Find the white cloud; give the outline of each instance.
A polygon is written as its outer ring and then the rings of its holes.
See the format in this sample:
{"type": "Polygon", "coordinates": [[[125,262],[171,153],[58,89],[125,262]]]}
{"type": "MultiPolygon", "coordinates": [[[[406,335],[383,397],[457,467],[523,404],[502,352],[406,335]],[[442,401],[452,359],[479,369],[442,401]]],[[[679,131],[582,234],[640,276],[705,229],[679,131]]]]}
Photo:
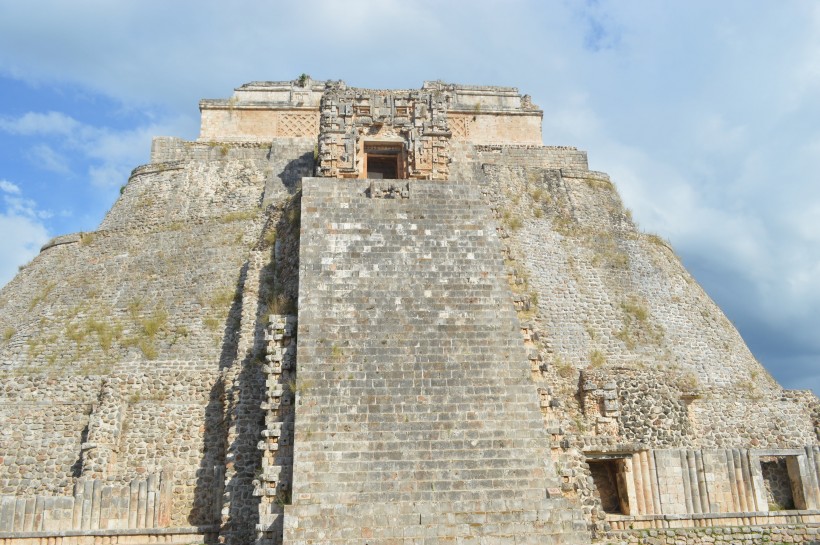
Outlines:
{"type": "Polygon", "coordinates": [[[49,240],[48,232],[44,225],[34,218],[5,213],[0,213],[0,231],[5,235],[0,238],[0,286],[4,285],[14,277],[19,267],[29,261],[38,254],[40,247],[49,240]]]}
{"type": "Polygon", "coordinates": [[[20,194],[20,188],[16,185],[6,180],[0,179],[0,191],[12,194],[20,194]]]}
{"type": "Polygon", "coordinates": [[[68,158],[62,154],[56,151],[50,146],[46,144],[38,144],[31,148],[28,158],[38,166],[43,169],[60,174],[69,175],[71,171],[69,164],[68,158]]]}
{"type": "Polygon", "coordinates": [[[186,118],[179,116],[156,123],[120,130],[83,123],[64,113],[51,111],[45,113],[29,112],[15,118],[8,117],[0,119],[0,131],[27,136],[56,137],[49,143],[37,143],[30,148],[27,156],[38,168],[65,175],[72,173],[67,155],[80,153],[89,164],[87,168],[88,180],[96,187],[113,187],[124,184],[130,171],[136,166],[145,162],[148,157],[152,137],[159,135],[174,135],[189,129],[190,124],[186,118]],[[55,150],[56,145],[61,151],[55,150]]]}
{"type": "Polygon", "coordinates": [[[102,188],[119,186],[124,184],[127,179],[129,171],[128,167],[119,167],[110,163],[107,163],[101,166],[90,166],[88,174],[91,182],[94,186],[102,188]]]}
{"type": "Polygon", "coordinates": [[[0,118],[0,129],[13,134],[30,135],[38,134],[43,135],[53,135],[70,136],[75,134],[78,130],[82,129],[80,123],[71,117],[59,112],[50,111],[45,113],[33,112],[29,112],[17,118],[0,118]]]}
{"type": "Polygon", "coordinates": [[[17,268],[36,256],[41,246],[49,240],[48,231],[42,222],[44,212],[37,209],[36,201],[22,197],[20,188],[15,184],[6,180],[0,180],[0,189],[3,193],[4,210],[0,214],[0,244],[0,287],[8,282],[17,273],[17,268]]]}
{"type": "Polygon", "coordinates": [[[36,204],[34,200],[16,196],[3,195],[3,200],[6,205],[6,210],[13,215],[16,215],[30,217],[37,217],[36,204]]]}

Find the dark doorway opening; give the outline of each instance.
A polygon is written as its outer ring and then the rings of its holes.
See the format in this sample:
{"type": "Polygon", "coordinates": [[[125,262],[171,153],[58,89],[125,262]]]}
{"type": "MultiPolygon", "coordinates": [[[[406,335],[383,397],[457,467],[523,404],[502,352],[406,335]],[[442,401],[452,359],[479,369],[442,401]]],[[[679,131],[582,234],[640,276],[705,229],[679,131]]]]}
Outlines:
{"type": "Polygon", "coordinates": [[[371,179],[401,179],[405,178],[403,166],[403,145],[400,143],[386,142],[366,142],[364,146],[365,158],[366,178],[371,179]]]}
{"type": "Polygon", "coordinates": [[[619,473],[621,473],[621,481],[623,481],[623,460],[588,460],[590,470],[594,485],[600,497],[603,510],[609,514],[629,514],[628,503],[625,488],[625,482],[619,482],[619,473]]]}
{"type": "Polygon", "coordinates": [[[381,155],[376,155],[368,154],[367,159],[367,179],[373,178],[398,179],[398,173],[397,156],[381,155]]]}

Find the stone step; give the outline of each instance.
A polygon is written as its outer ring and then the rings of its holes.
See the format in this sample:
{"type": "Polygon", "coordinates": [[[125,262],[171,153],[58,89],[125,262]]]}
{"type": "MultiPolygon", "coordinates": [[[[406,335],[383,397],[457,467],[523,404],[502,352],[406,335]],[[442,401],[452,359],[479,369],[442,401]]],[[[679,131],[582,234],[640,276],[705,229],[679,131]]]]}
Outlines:
{"type": "MultiPolygon", "coordinates": [[[[546,500],[522,505],[515,502],[470,502],[457,509],[447,502],[414,503],[396,502],[382,508],[377,504],[364,509],[346,504],[318,504],[288,507],[288,516],[295,512],[319,522],[309,527],[293,526],[286,520],[286,537],[310,542],[344,543],[354,539],[367,538],[369,543],[378,543],[384,539],[423,539],[427,540],[453,538],[484,538],[474,543],[590,543],[583,538],[586,523],[576,518],[563,502],[546,500]],[[549,541],[556,536],[567,536],[561,540],[549,541]]],[[[453,542],[471,543],[470,540],[453,542]]]]}
{"type": "Polygon", "coordinates": [[[574,516],[582,512],[547,494],[559,483],[549,454],[550,436],[545,432],[537,392],[508,285],[494,223],[479,194],[471,187],[412,180],[409,200],[366,199],[367,181],[304,179],[300,270],[299,393],[294,399],[296,414],[292,504],[285,509],[285,542],[312,543],[531,543],[572,542],[574,516]]]}
{"type": "MultiPolygon", "coordinates": [[[[295,490],[301,494],[304,489],[309,489],[310,499],[300,497],[300,503],[332,503],[336,502],[353,503],[392,503],[398,500],[417,501],[451,501],[460,500],[497,498],[528,498],[534,500],[544,497],[546,489],[525,489],[521,487],[531,486],[532,477],[521,479],[506,479],[500,477],[496,479],[478,479],[474,482],[456,481],[417,481],[404,482],[381,480],[360,480],[321,482],[309,481],[295,490]],[[342,488],[352,489],[345,493],[337,492],[342,488]],[[480,490],[469,490],[469,486],[480,488],[480,490]],[[510,490],[510,487],[519,487],[519,490],[510,490]]],[[[558,483],[546,483],[554,488],[558,483]]]]}

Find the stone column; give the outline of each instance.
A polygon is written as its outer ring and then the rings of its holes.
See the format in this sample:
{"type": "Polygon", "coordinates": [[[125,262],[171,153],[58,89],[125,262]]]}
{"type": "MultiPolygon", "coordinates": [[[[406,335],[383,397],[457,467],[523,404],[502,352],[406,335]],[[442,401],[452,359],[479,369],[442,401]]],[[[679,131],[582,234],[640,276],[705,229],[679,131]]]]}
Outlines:
{"type": "Polygon", "coordinates": [[[695,450],[694,454],[697,476],[698,489],[700,495],[701,513],[711,513],[708,485],[705,473],[705,467],[701,450],[695,450]]]}
{"type": "Polygon", "coordinates": [[[752,478],[749,463],[749,452],[746,448],[739,451],[740,455],[742,476],[742,488],[747,507],[745,510],[751,512],[756,510],[755,499],[752,484],[752,478]]]}
{"type": "Polygon", "coordinates": [[[649,452],[645,450],[640,452],[641,465],[643,489],[643,493],[645,504],[645,513],[650,514],[654,514],[652,492],[651,484],[652,478],[649,468],[648,456],[649,452]]]}
{"type": "Polygon", "coordinates": [[[732,504],[730,512],[735,512],[742,511],[740,500],[740,496],[738,488],[737,477],[733,453],[732,449],[727,449],[725,453],[727,464],[727,470],[729,486],[732,498],[732,504]]]}
{"type": "Polygon", "coordinates": [[[635,470],[632,457],[624,459],[624,479],[627,496],[627,502],[629,509],[626,515],[635,515],[639,513],[634,474],[635,470]]]}
{"type": "Polygon", "coordinates": [[[655,458],[655,451],[648,451],[648,462],[650,477],[650,488],[652,495],[653,513],[657,514],[661,514],[660,495],[658,480],[657,464],[655,458]]]}
{"type": "Polygon", "coordinates": [[[696,466],[694,450],[686,450],[686,460],[687,464],[686,469],[687,470],[690,484],[691,496],[691,501],[693,510],[692,513],[700,514],[704,512],[701,500],[701,496],[699,483],[696,466]]]}
{"type": "Polygon", "coordinates": [[[646,507],[643,482],[643,473],[641,467],[641,462],[640,453],[634,453],[632,459],[633,474],[636,499],[636,514],[646,514],[646,507]]]}

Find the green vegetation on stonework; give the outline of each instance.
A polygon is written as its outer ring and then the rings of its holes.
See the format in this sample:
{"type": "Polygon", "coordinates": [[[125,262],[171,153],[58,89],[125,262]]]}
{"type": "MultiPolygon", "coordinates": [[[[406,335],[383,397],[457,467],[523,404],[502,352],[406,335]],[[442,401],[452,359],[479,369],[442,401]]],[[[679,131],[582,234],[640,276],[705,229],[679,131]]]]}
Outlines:
{"type": "Polygon", "coordinates": [[[606,359],[603,353],[599,349],[595,349],[590,352],[589,356],[590,366],[594,368],[597,368],[602,366],[606,363],[606,359]]]}
{"type": "Polygon", "coordinates": [[[649,317],[649,312],[645,304],[636,297],[632,297],[621,302],[620,307],[622,311],[622,328],[618,331],[614,333],[614,336],[623,342],[628,349],[633,349],[640,343],[651,343],[660,344],[664,333],[662,327],[650,322],[649,317]]]}
{"type": "Polygon", "coordinates": [[[220,223],[228,223],[236,221],[240,221],[249,220],[254,218],[258,215],[259,211],[255,209],[250,209],[248,210],[233,211],[225,214],[216,218],[220,223]]]}
{"type": "Polygon", "coordinates": [[[28,309],[30,311],[43,302],[50,296],[56,286],[56,282],[48,281],[42,285],[30,302],[28,309]]]}

